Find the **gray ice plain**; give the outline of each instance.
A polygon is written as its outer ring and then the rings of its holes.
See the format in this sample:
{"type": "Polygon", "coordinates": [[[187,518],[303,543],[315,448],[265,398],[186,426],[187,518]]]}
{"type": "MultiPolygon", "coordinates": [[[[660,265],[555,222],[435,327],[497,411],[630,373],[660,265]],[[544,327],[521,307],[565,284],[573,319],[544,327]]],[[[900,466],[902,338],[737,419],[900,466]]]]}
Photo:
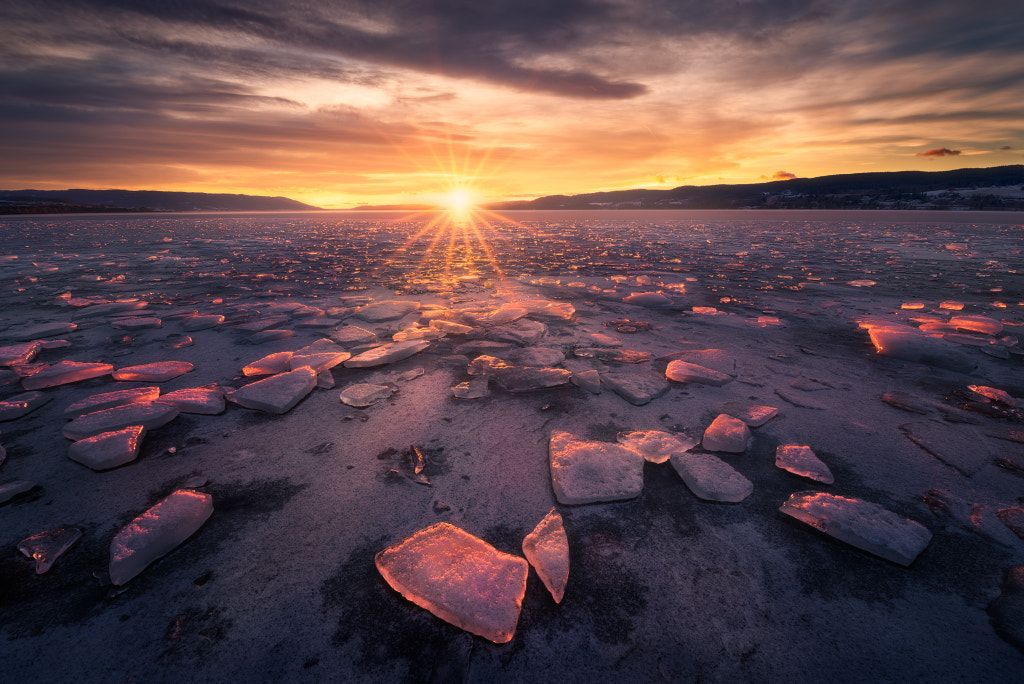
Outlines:
{"type": "Polygon", "coordinates": [[[196,681],[882,681],[1019,682],[1024,665],[1024,229],[1021,214],[837,212],[522,212],[474,224],[427,226],[435,216],[363,213],[24,217],[0,219],[0,619],[5,680],[196,681]]]}

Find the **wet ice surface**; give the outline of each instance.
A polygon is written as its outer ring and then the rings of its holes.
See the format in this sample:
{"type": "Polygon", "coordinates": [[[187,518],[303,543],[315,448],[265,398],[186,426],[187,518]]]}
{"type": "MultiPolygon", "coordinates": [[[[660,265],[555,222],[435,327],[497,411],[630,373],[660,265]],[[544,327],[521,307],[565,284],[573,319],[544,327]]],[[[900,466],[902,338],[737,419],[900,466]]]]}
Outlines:
{"type": "MultiPolygon", "coordinates": [[[[2,525],[0,583],[11,588],[0,608],[13,678],[167,679],[194,672],[204,679],[424,680],[446,673],[465,679],[816,680],[821,670],[887,679],[1014,680],[1024,663],[1014,641],[1004,576],[1023,561],[1024,427],[1020,340],[1024,295],[1020,218],[987,215],[610,213],[523,214],[452,234],[400,214],[26,218],[0,221],[0,404],[2,525]],[[511,644],[498,645],[441,621],[389,588],[374,569],[374,556],[438,522],[449,522],[515,559],[552,506],[561,517],[572,569],[557,607],[540,576],[531,570],[511,644]],[[873,539],[864,551],[831,539],[778,511],[793,493],[810,488],[873,505],[926,527],[933,537],[908,567],[874,556],[886,544],[873,539]],[[111,541],[140,514],[183,486],[211,496],[213,514],[191,537],[114,590],[106,573],[111,541]],[[70,459],[66,437],[131,429],[130,416],[150,413],[170,422],[148,425],[133,460],[96,473],[70,459]],[[34,534],[79,527],[84,534],[44,576],[16,548],[34,534]],[[832,473],[830,486],[800,479],[776,466],[778,446],[807,446],[832,473]],[[559,499],[548,443],[561,432],[582,444],[568,473],[577,498],[559,499]],[[704,434],[722,413],[745,423],[730,452],[704,434]],[[357,409],[338,395],[359,384],[388,389],[376,402],[357,409]],[[168,363],[193,370],[175,377],[113,375],[120,370],[168,363]]],[[[87,457],[100,464],[125,457],[118,439],[87,457]]]]}

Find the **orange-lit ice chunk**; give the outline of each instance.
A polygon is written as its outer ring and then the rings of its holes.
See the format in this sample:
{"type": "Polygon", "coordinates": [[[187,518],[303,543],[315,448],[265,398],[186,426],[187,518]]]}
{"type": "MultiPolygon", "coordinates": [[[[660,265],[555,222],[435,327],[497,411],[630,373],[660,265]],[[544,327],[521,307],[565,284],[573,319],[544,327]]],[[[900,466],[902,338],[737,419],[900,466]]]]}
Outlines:
{"type": "Polygon", "coordinates": [[[155,386],[144,387],[120,390],[93,395],[72,404],[64,411],[64,416],[68,418],[74,418],[85,414],[129,404],[151,402],[159,397],[159,388],[155,386]]]}
{"type": "Polygon", "coordinates": [[[618,443],[641,454],[648,461],[654,463],[665,463],[673,453],[687,451],[696,446],[697,441],[684,435],[675,435],[663,431],[650,430],[646,431],[634,431],[618,435],[618,443]]]}
{"type": "Polygon", "coordinates": [[[680,360],[672,360],[666,368],[666,376],[668,380],[680,383],[693,383],[717,386],[722,386],[732,381],[732,376],[713,369],[680,360]]]}
{"type": "Polygon", "coordinates": [[[293,354],[289,361],[290,370],[295,370],[302,367],[309,367],[318,373],[328,370],[349,359],[351,354],[329,339],[321,339],[312,344],[298,350],[293,354]]]}
{"type": "Polygon", "coordinates": [[[156,429],[168,423],[178,415],[178,409],[172,406],[155,402],[128,404],[79,416],[66,425],[62,432],[65,437],[77,441],[102,433],[120,430],[133,425],[141,425],[148,429],[156,429]]]}
{"type": "Polygon", "coordinates": [[[991,335],[996,335],[1003,331],[1003,325],[999,320],[984,316],[951,316],[949,324],[957,329],[981,333],[991,335]]]}
{"type": "Polygon", "coordinates": [[[776,450],[776,466],[794,474],[827,484],[833,484],[834,478],[829,469],[814,453],[810,447],[797,445],[779,445],[776,450]]]}
{"type": "Polygon", "coordinates": [[[958,311],[964,309],[964,304],[961,302],[953,300],[948,300],[940,303],[940,308],[945,310],[958,311]]]}
{"type": "Polygon", "coordinates": [[[42,347],[41,341],[32,341],[18,344],[0,347],[0,367],[23,364],[30,362],[42,347]]]}
{"type": "Polygon", "coordinates": [[[497,643],[506,643],[512,639],[519,617],[529,566],[525,559],[500,552],[482,540],[447,523],[438,523],[416,533],[401,542],[378,553],[375,559],[376,567],[389,585],[409,600],[451,624],[497,643]]]}
{"type": "Polygon", "coordinates": [[[360,368],[380,366],[396,362],[412,356],[429,347],[430,342],[422,340],[410,340],[403,342],[392,342],[374,348],[357,355],[344,361],[344,366],[352,368],[360,368]]]}
{"type": "Polygon", "coordinates": [[[562,518],[554,507],[536,527],[536,528],[525,537],[522,547],[526,557],[552,595],[556,603],[560,603],[564,594],[569,574],[569,552],[567,536],[565,532],[562,518]]]}
{"type": "Polygon", "coordinates": [[[112,364],[98,363],[83,363],[65,360],[50,366],[33,375],[23,378],[22,385],[26,390],[37,390],[76,382],[106,375],[112,372],[113,368],[112,364]]]}
{"type": "Polygon", "coordinates": [[[135,577],[149,565],[180,545],[200,528],[213,512],[212,495],[183,489],[176,491],[149,509],[116,534],[111,543],[109,572],[112,583],[116,586],[121,586],[135,577]]]}
{"type": "Polygon", "coordinates": [[[50,395],[36,391],[19,394],[0,402],[0,421],[14,420],[28,414],[46,403],[51,399],[50,395]]]}
{"type": "Polygon", "coordinates": [[[18,546],[18,550],[27,557],[35,561],[35,574],[42,574],[48,571],[57,559],[71,547],[82,535],[81,529],[74,527],[61,527],[35,534],[21,541],[18,546]]]}
{"type": "Polygon", "coordinates": [[[794,494],[780,507],[781,511],[841,541],[901,565],[909,566],[927,546],[932,536],[929,530],[919,523],[905,518],[874,503],[820,492],[800,492],[794,494]]]}
{"type": "Polygon", "coordinates": [[[102,433],[77,441],[69,447],[68,458],[97,471],[107,470],[135,461],[146,428],[138,424],[121,430],[102,433]]]}
{"type": "Polygon", "coordinates": [[[727,414],[719,414],[704,433],[701,443],[704,450],[734,453],[742,453],[746,450],[748,442],[751,437],[751,433],[746,423],[727,414]]]}
{"type": "Polygon", "coordinates": [[[158,402],[169,404],[177,408],[182,413],[205,415],[218,415],[224,412],[226,408],[223,390],[215,385],[206,387],[186,388],[171,392],[159,397],[158,402]]]}
{"type": "Polygon", "coordinates": [[[637,452],[617,444],[577,440],[568,432],[552,432],[549,444],[550,465],[554,492],[559,502],[565,504],[582,504],[630,499],[639,495],[642,491],[644,457],[637,452]]]}
{"type": "Polygon", "coordinates": [[[975,393],[985,397],[992,401],[1004,404],[1011,407],[1017,407],[1021,402],[1014,398],[1006,391],[999,389],[981,385],[969,385],[968,389],[975,393]]]}
{"type": "Polygon", "coordinates": [[[182,329],[187,332],[199,331],[212,328],[223,323],[225,319],[224,315],[212,314],[197,315],[186,318],[182,323],[182,329]]]}
{"type": "Polygon", "coordinates": [[[291,351],[284,351],[268,355],[243,367],[243,374],[248,377],[266,375],[273,375],[291,370],[289,363],[291,358],[295,353],[291,351]]]}
{"type": "Polygon", "coordinates": [[[275,375],[246,385],[226,395],[227,399],[243,407],[260,410],[271,413],[282,414],[287,412],[312,391],[317,382],[317,373],[307,365],[292,371],[275,375]]]}
{"type": "Polygon", "coordinates": [[[976,362],[955,344],[926,335],[918,331],[909,331],[890,326],[874,326],[869,329],[871,340],[879,354],[915,363],[922,363],[959,372],[969,373],[977,366],[976,362]]]}
{"type": "Polygon", "coordinates": [[[773,418],[778,414],[778,409],[774,407],[760,405],[744,402],[730,402],[718,408],[718,412],[728,414],[742,421],[751,427],[759,427],[763,425],[773,418]]]}
{"type": "Polygon", "coordinates": [[[671,455],[671,464],[694,495],[701,499],[711,501],[735,503],[742,501],[753,492],[753,484],[745,477],[720,458],[711,454],[703,453],[678,452],[671,455]]]}
{"type": "Polygon", "coordinates": [[[165,361],[123,368],[113,372],[114,380],[125,381],[158,382],[163,382],[179,376],[192,370],[194,366],[190,362],[178,361],[165,361]]]}
{"type": "Polygon", "coordinates": [[[421,304],[415,301],[403,300],[386,300],[365,305],[355,311],[354,316],[370,322],[380,322],[398,319],[419,309],[421,304]]]}
{"type": "Polygon", "coordinates": [[[634,293],[627,296],[623,299],[624,303],[628,304],[651,307],[667,306],[672,304],[672,299],[668,297],[661,292],[644,292],[640,293],[634,293]]]}

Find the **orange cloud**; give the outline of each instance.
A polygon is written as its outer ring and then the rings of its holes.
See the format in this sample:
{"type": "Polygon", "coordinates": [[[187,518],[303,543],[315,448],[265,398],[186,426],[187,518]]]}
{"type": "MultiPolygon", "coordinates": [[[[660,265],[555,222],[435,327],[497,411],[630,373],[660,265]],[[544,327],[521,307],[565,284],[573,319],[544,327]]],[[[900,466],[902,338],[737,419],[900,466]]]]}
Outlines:
{"type": "Polygon", "coordinates": [[[959,150],[954,150],[944,147],[942,148],[933,149],[922,153],[917,153],[916,156],[932,158],[950,156],[957,156],[963,153],[959,150]]]}
{"type": "Polygon", "coordinates": [[[774,172],[772,176],[772,180],[787,180],[796,178],[798,176],[796,174],[786,171],[779,170],[774,172]]]}

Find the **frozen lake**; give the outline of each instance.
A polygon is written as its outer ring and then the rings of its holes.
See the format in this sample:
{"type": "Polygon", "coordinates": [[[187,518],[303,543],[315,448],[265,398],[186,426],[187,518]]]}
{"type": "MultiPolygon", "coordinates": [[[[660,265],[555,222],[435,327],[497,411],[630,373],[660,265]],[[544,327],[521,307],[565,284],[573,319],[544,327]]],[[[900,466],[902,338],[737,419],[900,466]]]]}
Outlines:
{"type": "Polygon", "coordinates": [[[0,484],[28,483],[0,507],[0,621],[10,679],[262,681],[576,681],[821,681],[1016,681],[1024,667],[1023,588],[1006,579],[1024,560],[1024,215],[999,213],[596,211],[479,213],[473,221],[386,212],[34,216],[0,218],[0,447],[0,484]],[[510,643],[474,636],[405,599],[375,568],[375,555],[435,523],[451,523],[509,555],[523,556],[522,541],[553,507],[565,521],[570,567],[564,599],[558,604],[532,569],[510,643]],[[67,454],[84,433],[69,409],[105,393],[154,387],[153,396],[200,389],[220,406],[204,414],[187,408],[148,429],[129,461],[94,470],[67,454]],[[187,541],[122,582],[110,564],[110,544],[132,520],[180,489],[212,500],[213,513],[187,541]],[[602,458],[634,431],[655,431],[686,444],[664,463],[640,456],[628,491],[601,490],[600,478],[559,481],[562,451],[602,458]],[[779,508],[794,494],[811,491],[856,500],[916,529],[925,546],[906,551],[906,535],[864,537],[856,527],[873,513],[808,522],[779,508]],[[29,536],[62,527],[81,529],[81,536],[43,575],[16,549],[29,536]],[[730,449],[708,427],[745,406],[777,409],[730,449]],[[810,447],[835,482],[814,481],[775,464],[779,446],[810,447]],[[311,383],[287,402],[279,383],[269,404],[237,389],[303,369],[311,383]],[[77,381],[43,381],[71,362],[111,366],[77,381]],[[136,366],[187,368],[171,378],[144,380],[136,366]],[[712,500],[733,470],[750,486],[712,500]],[[563,498],[566,487],[578,487],[588,504],[563,498]],[[317,357],[317,368],[290,360],[317,357]]]}

